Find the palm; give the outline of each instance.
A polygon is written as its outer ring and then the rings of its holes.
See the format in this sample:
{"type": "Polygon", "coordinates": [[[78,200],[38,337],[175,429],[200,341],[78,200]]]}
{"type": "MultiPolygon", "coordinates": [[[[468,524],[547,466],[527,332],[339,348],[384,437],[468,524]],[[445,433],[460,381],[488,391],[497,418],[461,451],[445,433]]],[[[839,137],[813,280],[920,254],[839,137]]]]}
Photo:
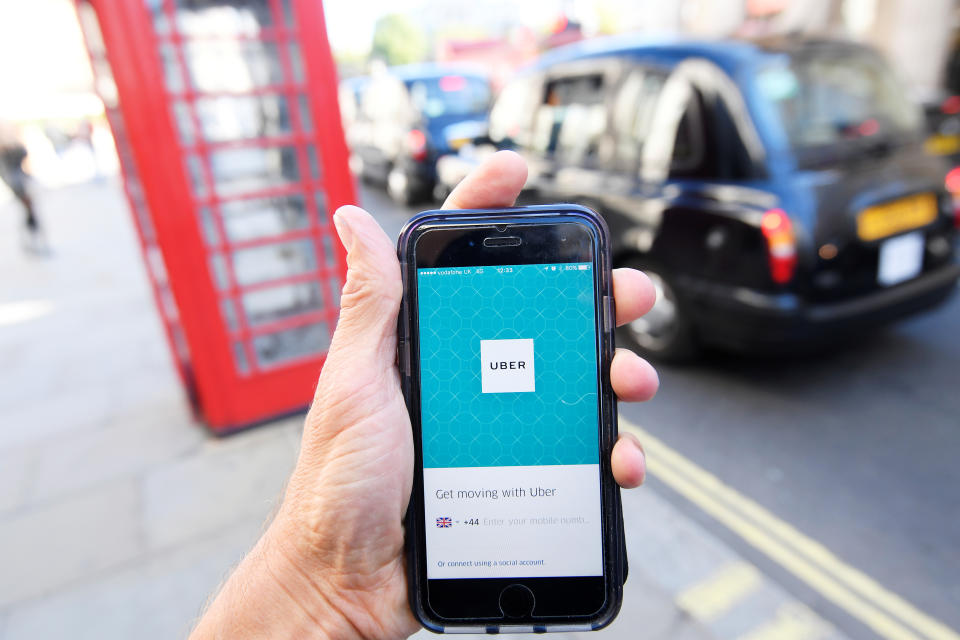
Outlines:
{"type": "MultiPolygon", "coordinates": [[[[402,291],[400,268],[391,242],[369,214],[353,208],[346,227],[339,212],[338,230],[348,252],[348,276],[341,299],[341,314],[304,432],[300,458],[289,486],[283,508],[300,529],[302,550],[333,593],[337,609],[362,636],[375,638],[400,638],[418,628],[409,610],[404,566],[402,522],[412,488],[414,453],[410,420],[401,392],[395,357],[397,340],[396,323],[402,291]]],[[[477,208],[511,205],[524,182],[525,167],[512,167],[520,158],[498,154],[456,189],[447,203],[448,208],[477,208]]],[[[656,373],[645,363],[630,353],[617,354],[611,372],[614,388],[623,399],[647,399],[656,390],[656,373]]],[[[630,321],[651,307],[654,293],[650,282],[635,272],[614,277],[617,298],[618,320],[630,321]]],[[[613,469],[619,483],[634,486],[643,480],[643,460],[639,448],[618,446],[614,450],[613,469]]]]}
{"type": "MultiPolygon", "coordinates": [[[[412,488],[414,451],[409,417],[402,397],[395,360],[397,319],[402,289],[399,266],[391,242],[370,215],[354,207],[342,207],[333,219],[347,252],[348,274],[341,300],[341,315],[305,426],[300,456],[279,513],[268,531],[238,567],[195,630],[194,637],[300,637],[317,631],[331,637],[402,638],[418,628],[409,610],[403,559],[403,518],[412,488]]],[[[511,206],[526,180],[526,166],[518,155],[501,151],[483,163],[454,190],[444,207],[455,209],[511,206]]],[[[610,380],[621,400],[646,400],[654,395],[658,383],[655,371],[633,353],[618,350],[611,364],[610,380]]],[[[656,294],[649,280],[634,270],[615,270],[614,281],[618,325],[634,320],[651,308],[656,294]]],[[[638,486],[643,480],[645,465],[640,446],[622,437],[613,450],[611,468],[621,486],[638,486]]]]}
{"type": "Polygon", "coordinates": [[[385,234],[378,228],[369,230],[376,252],[357,264],[356,254],[347,259],[351,273],[364,273],[365,277],[348,278],[341,299],[341,318],[305,425],[300,458],[288,491],[288,502],[299,505],[295,512],[307,517],[307,529],[315,533],[315,544],[322,546],[336,539],[347,542],[332,555],[338,559],[331,569],[337,586],[350,609],[365,613],[351,622],[371,636],[402,637],[416,628],[406,603],[406,583],[403,568],[403,518],[411,492],[414,455],[410,419],[402,395],[395,362],[396,322],[380,323],[377,331],[354,319],[360,315],[396,319],[400,295],[399,265],[385,234]]]}
{"type": "Polygon", "coordinates": [[[324,456],[322,482],[313,481],[313,511],[325,520],[317,538],[318,543],[339,538],[347,543],[338,552],[334,573],[341,597],[351,602],[356,611],[371,612],[352,621],[356,627],[373,626],[364,630],[364,636],[403,637],[416,629],[415,623],[409,612],[403,561],[403,517],[411,491],[413,471],[413,447],[409,417],[397,381],[389,385],[374,384],[364,376],[353,380],[356,386],[350,395],[354,409],[340,429],[328,423],[305,432],[304,443],[333,443],[324,456]]]}

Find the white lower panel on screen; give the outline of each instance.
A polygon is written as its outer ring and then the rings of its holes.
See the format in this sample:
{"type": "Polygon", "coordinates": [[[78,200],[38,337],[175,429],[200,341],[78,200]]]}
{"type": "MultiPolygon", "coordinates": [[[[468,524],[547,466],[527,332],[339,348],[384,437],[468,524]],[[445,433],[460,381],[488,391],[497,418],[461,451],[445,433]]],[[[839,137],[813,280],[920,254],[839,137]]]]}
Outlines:
{"type": "Polygon", "coordinates": [[[602,531],[599,465],[576,465],[440,468],[424,468],[424,486],[428,579],[456,578],[591,576],[602,575],[602,531]]]}

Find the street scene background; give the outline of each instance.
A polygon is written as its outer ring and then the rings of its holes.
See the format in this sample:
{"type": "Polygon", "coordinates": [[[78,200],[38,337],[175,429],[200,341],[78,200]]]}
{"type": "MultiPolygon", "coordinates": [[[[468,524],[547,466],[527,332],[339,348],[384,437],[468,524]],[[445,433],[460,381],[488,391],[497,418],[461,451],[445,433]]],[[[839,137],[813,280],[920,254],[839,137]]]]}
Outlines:
{"type": "MultiPolygon", "coordinates": [[[[13,124],[27,152],[30,195],[44,233],[38,242],[24,226],[22,203],[0,183],[0,590],[0,638],[165,638],[186,636],[211,596],[263,530],[275,508],[300,446],[302,411],[226,436],[215,435],[193,410],[164,333],[102,102],[96,95],[73,5],[59,0],[26,4],[0,0],[0,37],[2,44],[0,121],[13,124]]],[[[649,473],[645,488],[623,493],[630,571],[620,618],[601,635],[610,638],[942,638],[960,638],[960,397],[956,392],[960,299],[955,294],[937,308],[826,347],[777,356],[707,349],[693,362],[656,361],[662,388],[650,403],[620,406],[620,429],[637,434],[647,449],[649,473]]],[[[402,62],[462,63],[464,50],[493,76],[491,96],[520,68],[551,48],[603,35],[631,33],[710,38],[764,36],[801,31],[855,40],[880,49],[918,110],[942,103],[946,119],[957,10],[953,2],[858,1],[834,2],[533,2],[529,3],[371,2],[363,14],[348,2],[325,2],[328,35],[340,75],[345,82],[402,62]]],[[[357,199],[395,240],[410,215],[438,205],[443,189],[409,199],[404,181],[356,176],[357,199]]],[[[959,130],[930,130],[946,170],[953,167],[948,143],[959,130]]],[[[457,157],[470,165],[472,144],[457,157]]]]}

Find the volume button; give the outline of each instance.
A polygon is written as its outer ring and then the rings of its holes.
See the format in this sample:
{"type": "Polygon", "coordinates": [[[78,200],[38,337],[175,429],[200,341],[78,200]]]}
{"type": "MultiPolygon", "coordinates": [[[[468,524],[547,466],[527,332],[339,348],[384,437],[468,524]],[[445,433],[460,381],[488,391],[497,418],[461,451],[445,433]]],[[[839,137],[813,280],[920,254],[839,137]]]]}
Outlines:
{"type": "Polygon", "coordinates": [[[612,331],[614,327],[614,322],[613,301],[610,296],[605,295],[602,299],[603,311],[604,329],[607,331],[612,331]]]}
{"type": "Polygon", "coordinates": [[[400,360],[400,367],[401,371],[404,375],[409,377],[410,373],[410,350],[409,343],[405,340],[401,338],[399,342],[400,360]]]}

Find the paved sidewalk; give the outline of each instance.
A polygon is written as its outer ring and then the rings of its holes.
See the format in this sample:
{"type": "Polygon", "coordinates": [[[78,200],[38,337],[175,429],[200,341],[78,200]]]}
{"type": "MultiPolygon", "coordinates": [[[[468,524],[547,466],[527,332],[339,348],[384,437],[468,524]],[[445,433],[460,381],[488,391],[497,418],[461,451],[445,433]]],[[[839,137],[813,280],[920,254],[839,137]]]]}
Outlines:
{"type": "MultiPolygon", "coordinates": [[[[0,201],[0,446],[0,638],[172,638],[185,636],[207,599],[257,537],[275,506],[297,453],[301,420],[295,417],[224,439],[211,438],[191,417],[170,360],[150,295],[129,217],[115,184],[102,182],[43,193],[39,199],[54,250],[45,258],[24,255],[17,246],[19,213],[11,202],[0,201]]],[[[836,632],[650,489],[631,492],[625,501],[631,567],[623,613],[604,635],[609,638],[838,638],[836,632]]]]}

